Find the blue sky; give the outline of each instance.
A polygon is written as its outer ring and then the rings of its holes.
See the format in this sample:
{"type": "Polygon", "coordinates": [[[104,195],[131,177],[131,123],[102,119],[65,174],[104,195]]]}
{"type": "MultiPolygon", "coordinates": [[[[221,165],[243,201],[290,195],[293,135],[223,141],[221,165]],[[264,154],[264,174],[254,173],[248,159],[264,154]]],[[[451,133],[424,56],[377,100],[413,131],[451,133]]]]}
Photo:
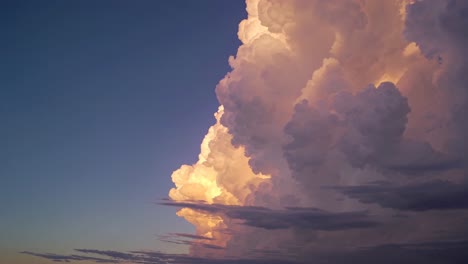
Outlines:
{"type": "Polygon", "coordinates": [[[440,1],[282,0],[165,0],[39,1],[11,0],[0,3],[0,264],[94,263],[201,264],[283,264],[414,263],[435,264],[468,263],[468,154],[466,115],[468,111],[468,47],[468,2],[463,0],[440,1]],[[183,164],[189,164],[176,172],[170,199],[165,201],[173,184],[170,175],[183,164]],[[200,145],[206,133],[202,154],[197,162],[200,145]],[[213,114],[221,103],[215,126],[213,114]]]}
{"type": "Polygon", "coordinates": [[[86,1],[3,1],[0,10],[1,53],[0,74],[0,163],[0,216],[0,252],[10,263],[31,258],[13,253],[24,250],[63,252],[79,247],[110,248],[118,250],[141,249],[166,249],[175,247],[158,241],[155,235],[175,231],[194,231],[190,225],[175,215],[175,209],[159,206],[153,203],[166,195],[172,184],[169,174],[182,164],[194,162],[199,152],[199,145],[208,128],[214,121],[212,114],[218,106],[214,91],[215,86],[228,70],[227,56],[234,55],[239,44],[236,33],[239,21],[246,16],[244,1],[86,1]]]}

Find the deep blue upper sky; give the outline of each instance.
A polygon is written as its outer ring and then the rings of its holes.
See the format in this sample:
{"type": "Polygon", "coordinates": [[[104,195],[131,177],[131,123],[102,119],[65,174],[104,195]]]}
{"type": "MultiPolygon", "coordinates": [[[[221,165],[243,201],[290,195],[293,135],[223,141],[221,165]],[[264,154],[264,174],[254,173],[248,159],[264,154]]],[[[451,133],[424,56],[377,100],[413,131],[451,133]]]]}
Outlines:
{"type": "Polygon", "coordinates": [[[78,247],[117,249],[165,249],[154,235],[179,230],[191,231],[191,227],[175,215],[175,209],[162,207],[151,203],[166,196],[172,185],[170,174],[182,164],[195,162],[201,141],[208,128],[214,121],[212,114],[218,107],[214,92],[215,84],[230,70],[227,61],[229,55],[234,55],[239,44],[236,33],[238,24],[246,15],[244,1],[189,1],[179,0],[157,1],[11,1],[2,2],[0,10],[0,163],[0,251],[12,252],[38,249],[59,252],[78,247]]]}

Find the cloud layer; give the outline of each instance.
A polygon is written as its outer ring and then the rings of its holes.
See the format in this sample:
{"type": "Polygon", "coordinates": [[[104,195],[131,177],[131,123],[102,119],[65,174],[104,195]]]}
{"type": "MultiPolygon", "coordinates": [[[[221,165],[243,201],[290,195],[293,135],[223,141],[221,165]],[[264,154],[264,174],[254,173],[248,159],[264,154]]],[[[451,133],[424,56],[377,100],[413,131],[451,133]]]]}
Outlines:
{"type": "Polygon", "coordinates": [[[153,264],[187,264],[191,263],[210,264],[264,264],[268,263],[279,264],[309,263],[312,261],[319,264],[332,263],[342,264],[349,263],[373,263],[377,260],[381,263],[423,263],[435,264],[452,263],[464,263],[468,255],[464,249],[468,246],[468,241],[439,241],[437,242],[414,244],[390,244],[369,248],[363,248],[357,251],[340,254],[320,254],[312,256],[306,260],[288,260],[286,259],[278,260],[275,252],[262,252],[263,256],[259,258],[245,258],[227,259],[205,258],[193,257],[188,255],[168,254],[158,252],[140,251],[124,252],[88,249],[75,249],[79,255],[70,255],[40,254],[28,252],[22,252],[22,253],[39,257],[51,260],[55,262],[61,262],[90,261],[98,263],[130,263],[153,264]],[[89,256],[94,255],[99,257],[89,256]]]}

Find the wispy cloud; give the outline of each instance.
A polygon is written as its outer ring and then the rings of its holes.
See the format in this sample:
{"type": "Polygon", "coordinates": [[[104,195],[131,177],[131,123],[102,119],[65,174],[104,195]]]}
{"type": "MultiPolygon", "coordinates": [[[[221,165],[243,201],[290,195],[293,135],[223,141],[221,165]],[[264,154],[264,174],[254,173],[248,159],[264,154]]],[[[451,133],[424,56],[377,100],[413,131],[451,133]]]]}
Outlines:
{"type": "Polygon", "coordinates": [[[260,258],[210,258],[194,257],[183,254],[168,254],[159,252],[139,251],[124,252],[89,249],[76,249],[76,251],[86,255],[62,255],[42,253],[22,252],[23,254],[27,254],[47,259],[58,262],[89,261],[97,263],[115,263],[126,262],[146,264],[265,264],[269,263],[274,264],[297,264],[301,263],[334,264],[359,263],[366,264],[380,263],[385,264],[397,263],[408,264],[420,263],[431,264],[464,263],[468,258],[468,253],[465,249],[468,245],[468,240],[460,240],[458,241],[432,241],[417,243],[387,244],[364,248],[346,252],[340,251],[317,254],[310,254],[307,259],[297,260],[286,260],[277,256],[277,252],[273,251],[258,251],[264,255],[260,258]],[[89,254],[97,255],[98,257],[87,256],[89,254]]]}
{"type": "Polygon", "coordinates": [[[158,252],[140,251],[123,252],[91,249],[75,249],[75,251],[86,254],[91,254],[98,255],[102,257],[106,257],[106,259],[87,256],[85,255],[62,255],[42,253],[22,252],[20,253],[36,256],[58,262],[83,261],[93,261],[97,263],[113,263],[128,262],[146,264],[223,264],[265,264],[269,263],[274,264],[278,264],[299,263],[294,261],[278,260],[267,258],[260,259],[238,258],[222,258],[224,259],[193,257],[183,254],[170,254],[158,252]]]}
{"type": "Polygon", "coordinates": [[[98,263],[116,263],[116,260],[110,259],[98,258],[89,256],[77,255],[61,255],[49,253],[38,253],[26,251],[22,251],[24,252],[20,252],[20,253],[34,256],[51,260],[56,262],[60,262],[81,261],[90,261],[98,263]]]}

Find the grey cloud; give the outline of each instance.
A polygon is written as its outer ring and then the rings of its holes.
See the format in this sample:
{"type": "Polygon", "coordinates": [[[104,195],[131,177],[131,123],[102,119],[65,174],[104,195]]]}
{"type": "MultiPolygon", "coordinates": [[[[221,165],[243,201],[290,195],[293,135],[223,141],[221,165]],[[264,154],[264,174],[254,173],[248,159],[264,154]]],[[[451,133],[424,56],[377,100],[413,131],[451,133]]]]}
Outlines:
{"type": "Polygon", "coordinates": [[[38,253],[26,251],[24,251],[19,253],[30,255],[47,259],[51,260],[55,262],[60,262],[81,261],[92,261],[98,263],[116,263],[116,261],[111,259],[105,259],[87,256],[75,255],[62,255],[47,253],[38,253]]]}
{"type": "Polygon", "coordinates": [[[287,208],[279,210],[271,209],[263,207],[245,206],[232,206],[217,204],[210,204],[170,202],[162,202],[163,205],[194,209],[204,211],[209,213],[222,215],[234,219],[241,220],[244,225],[271,230],[294,228],[301,229],[324,230],[330,231],[339,230],[343,230],[359,228],[370,228],[379,224],[366,213],[362,211],[356,212],[329,212],[314,208],[287,208]]]}
{"type": "Polygon", "coordinates": [[[180,233],[170,233],[172,234],[158,236],[160,241],[161,241],[174,244],[184,245],[195,246],[200,246],[205,248],[218,250],[226,248],[219,246],[206,243],[202,242],[203,241],[211,241],[215,240],[214,238],[210,238],[208,237],[190,234],[180,233]],[[182,238],[186,238],[191,239],[193,240],[179,239],[182,238]]]}
{"type": "Polygon", "coordinates": [[[418,184],[397,186],[392,184],[379,182],[374,184],[355,186],[333,187],[337,190],[347,196],[358,200],[363,203],[376,203],[383,207],[402,210],[415,211],[442,210],[459,209],[468,209],[468,183],[457,184],[445,181],[436,180],[418,184]]]}
{"type": "Polygon", "coordinates": [[[380,161],[380,165],[388,169],[413,174],[423,172],[440,172],[455,169],[459,169],[463,167],[463,163],[461,159],[456,157],[451,157],[446,154],[440,152],[433,149],[429,143],[422,141],[411,140],[405,139],[396,147],[392,153],[380,161]]]}
{"type": "Polygon", "coordinates": [[[211,240],[213,240],[213,238],[197,235],[184,233],[183,233],[173,233],[169,234],[169,235],[177,237],[183,237],[193,239],[211,240]]]}
{"type": "Polygon", "coordinates": [[[340,92],[334,96],[331,105],[323,105],[323,110],[319,107],[313,107],[308,105],[306,100],[296,106],[294,114],[291,120],[285,127],[285,133],[292,138],[291,142],[284,146],[285,156],[291,169],[295,171],[302,170],[306,167],[317,167],[322,165],[327,153],[336,147],[343,152],[351,163],[355,166],[361,167],[368,163],[375,163],[383,155],[391,151],[393,147],[399,144],[407,122],[407,115],[410,110],[406,98],[402,96],[393,83],[383,83],[377,88],[371,86],[355,95],[345,92],[340,92]],[[340,135],[339,130],[343,131],[340,135]]]}
{"type": "Polygon", "coordinates": [[[104,250],[88,249],[75,249],[75,251],[88,254],[95,254],[113,258],[116,259],[130,259],[134,257],[134,255],[130,253],[115,251],[108,250],[102,251],[104,250]]]}
{"type": "Polygon", "coordinates": [[[278,264],[299,263],[297,262],[282,259],[262,258],[208,258],[194,257],[183,254],[170,254],[158,252],[142,251],[135,251],[125,252],[91,249],[75,249],[75,251],[85,254],[91,254],[98,255],[111,259],[104,259],[86,256],[87,255],[60,255],[43,253],[21,252],[22,253],[31,255],[59,262],[84,261],[91,261],[97,263],[115,263],[128,262],[146,264],[191,264],[195,263],[200,264],[265,264],[269,263],[274,264],[278,264]]]}
{"type": "Polygon", "coordinates": [[[336,125],[337,121],[336,116],[324,114],[317,109],[310,106],[305,100],[296,105],[292,119],[284,128],[286,134],[290,136],[292,140],[283,147],[284,155],[292,171],[296,172],[296,177],[302,177],[301,172],[307,169],[315,169],[323,164],[329,147],[332,136],[330,132],[331,127],[336,125]]]}
{"type": "Polygon", "coordinates": [[[407,17],[406,22],[405,35],[408,40],[413,41],[418,45],[425,56],[429,59],[437,59],[440,63],[438,71],[433,77],[433,83],[440,89],[442,104],[447,105],[448,115],[444,116],[442,112],[441,118],[447,126],[447,132],[448,136],[445,140],[445,146],[450,152],[464,160],[466,165],[467,159],[466,151],[468,148],[468,142],[465,135],[468,134],[468,125],[465,121],[468,110],[468,78],[466,73],[468,72],[468,63],[465,61],[468,56],[468,35],[466,30],[468,27],[468,2],[461,0],[440,1],[434,0],[427,0],[425,1],[417,1],[413,4],[407,6],[407,17]]]}
{"type": "Polygon", "coordinates": [[[408,40],[416,42],[419,46],[424,54],[429,58],[433,58],[437,56],[442,56],[448,52],[459,52],[461,50],[453,51],[446,49],[451,46],[454,48],[463,49],[466,51],[466,47],[459,46],[468,40],[466,33],[466,29],[468,26],[468,5],[466,1],[460,0],[439,1],[437,0],[426,0],[424,1],[418,1],[406,7],[408,13],[406,22],[405,35],[408,40]]]}
{"type": "MultiPolygon", "coordinates": [[[[289,142],[283,145],[283,154],[294,178],[306,189],[308,194],[315,203],[322,201],[327,207],[337,199],[317,188],[322,185],[330,185],[337,184],[341,179],[348,176],[341,176],[343,168],[352,167],[359,170],[367,166],[372,166],[382,170],[388,166],[387,161],[391,160],[393,168],[410,159],[399,160],[402,152],[399,147],[403,141],[403,134],[407,121],[407,115],[410,111],[407,100],[398,90],[392,82],[381,83],[377,88],[372,85],[355,94],[345,91],[341,91],[331,96],[329,100],[312,104],[305,100],[295,106],[292,118],[284,127],[284,132],[289,138],[289,142]]],[[[412,154],[419,155],[427,155],[413,150],[412,154]]],[[[413,160],[420,161],[420,157],[416,156],[413,160]]]]}
{"type": "Polygon", "coordinates": [[[348,94],[338,94],[333,108],[343,117],[347,127],[347,130],[340,141],[340,148],[354,166],[362,166],[368,163],[376,162],[383,155],[389,152],[395,145],[399,144],[406,126],[407,120],[407,115],[410,111],[407,100],[398,90],[393,83],[386,82],[381,84],[376,88],[371,86],[353,96],[348,94]]]}
{"type": "Polygon", "coordinates": [[[346,258],[340,263],[374,263],[377,261],[382,264],[391,264],[395,263],[408,264],[420,263],[431,264],[458,264],[467,263],[468,259],[468,253],[466,249],[468,246],[468,240],[462,240],[460,241],[433,241],[416,243],[398,244],[393,244],[381,245],[360,250],[348,255],[343,256],[346,258]]]}
{"type": "Polygon", "coordinates": [[[89,261],[97,263],[113,263],[128,262],[146,264],[233,264],[291,264],[295,263],[338,264],[356,263],[369,264],[379,263],[386,264],[400,263],[405,264],[423,263],[428,264],[460,264],[468,262],[468,253],[466,249],[468,246],[468,240],[444,241],[440,241],[434,240],[415,243],[385,244],[345,251],[337,251],[325,253],[311,253],[306,256],[302,256],[300,260],[291,261],[279,254],[274,250],[257,250],[263,257],[253,258],[207,258],[193,257],[183,254],[168,254],[159,252],[139,251],[122,252],[90,249],[77,249],[77,251],[83,254],[92,254],[102,256],[110,259],[104,259],[92,257],[84,255],[61,255],[27,252],[21,252],[23,253],[59,262],[84,261],[89,261]]]}
{"type": "Polygon", "coordinates": [[[468,259],[468,252],[465,250],[468,245],[468,241],[463,240],[457,241],[432,241],[416,243],[386,244],[354,250],[346,252],[333,252],[333,254],[321,254],[310,257],[314,264],[347,264],[352,263],[373,264],[377,263],[382,264],[392,264],[396,263],[403,264],[417,264],[421,263],[428,264],[460,264],[467,263],[468,259]]]}

